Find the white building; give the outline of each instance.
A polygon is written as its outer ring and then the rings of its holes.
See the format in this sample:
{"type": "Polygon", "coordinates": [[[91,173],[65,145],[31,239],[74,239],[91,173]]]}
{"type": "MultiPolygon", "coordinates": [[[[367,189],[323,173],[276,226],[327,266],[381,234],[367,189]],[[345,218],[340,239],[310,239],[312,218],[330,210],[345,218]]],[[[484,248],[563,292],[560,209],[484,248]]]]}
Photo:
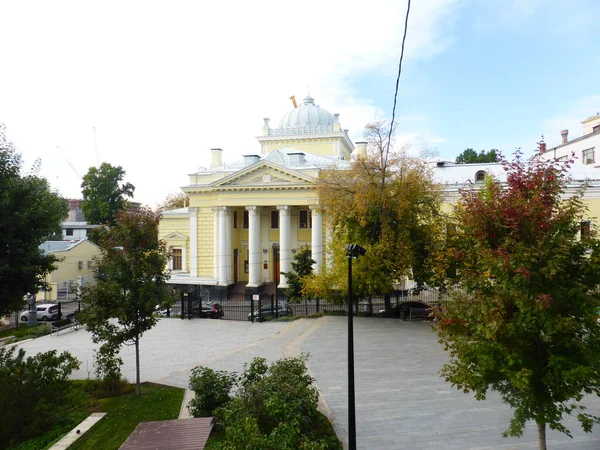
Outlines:
{"type": "Polygon", "coordinates": [[[553,158],[566,159],[574,156],[575,166],[584,165],[596,168],[600,168],[600,155],[596,153],[600,150],[600,112],[595,115],[583,121],[583,135],[579,137],[569,140],[569,131],[565,129],[561,131],[562,141],[560,145],[547,149],[543,152],[543,156],[547,158],[553,158]]]}

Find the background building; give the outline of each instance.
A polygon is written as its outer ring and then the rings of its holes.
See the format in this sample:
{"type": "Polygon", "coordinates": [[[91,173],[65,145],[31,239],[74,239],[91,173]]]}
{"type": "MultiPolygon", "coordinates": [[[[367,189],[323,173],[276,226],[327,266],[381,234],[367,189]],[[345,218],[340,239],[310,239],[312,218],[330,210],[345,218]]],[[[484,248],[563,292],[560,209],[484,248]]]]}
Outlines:
{"type": "Polygon", "coordinates": [[[323,270],[325,249],[327,240],[322,212],[319,208],[315,183],[322,169],[347,168],[354,148],[347,131],[341,128],[338,114],[332,114],[316,105],[310,96],[304,99],[303,104],[284,115],[277,128],[271,128],[269,119],[265,117],[261,136],[257,138],[260,144],[260,154],[250,152],[240,160],[227,164],[223,162],[223,152],[220,148],[211,149],[211,161],[210,168],[189,175],[189,184],[181,188],[189,197],[189,207],[164,212],[160,225],[160,238],[165,239],[173,256],[170,262],[172,273],[170,283],[188,287],[201,286],[203,290],[219,288],[260,290],[268,285],[287,286],[287,280],[279,273],[289,271],[293,256],[300,248],[311,248],[316,271],[323,270]]]}

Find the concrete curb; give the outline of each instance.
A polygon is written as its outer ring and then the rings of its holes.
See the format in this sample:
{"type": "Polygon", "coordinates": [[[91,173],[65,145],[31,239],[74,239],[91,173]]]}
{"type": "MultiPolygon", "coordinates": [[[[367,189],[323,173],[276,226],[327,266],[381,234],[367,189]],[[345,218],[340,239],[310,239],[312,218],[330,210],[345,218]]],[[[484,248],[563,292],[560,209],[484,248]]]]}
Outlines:
{"type": "Polygon", "coordinates": [[[62,450],[66,449],[74,442],[78,439],[94,425],[106,415],[105,411],[100,413],[93,413],[85,419],[76,427],[68,433],[50,448],[49,450],[62,450]]]}

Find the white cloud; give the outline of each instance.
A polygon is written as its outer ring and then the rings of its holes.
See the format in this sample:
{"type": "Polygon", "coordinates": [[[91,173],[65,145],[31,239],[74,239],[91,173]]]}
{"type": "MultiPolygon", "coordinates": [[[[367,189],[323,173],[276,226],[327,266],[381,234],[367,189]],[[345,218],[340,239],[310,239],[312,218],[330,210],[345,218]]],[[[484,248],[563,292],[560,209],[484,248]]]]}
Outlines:
{"type": "MultiPolygon", "coordinates": [[[[341,113],[342,126],[358,139],[364,124],[387,113],[369,99],[369,92],[359,91],[352,80],[374,73],[395,74],[400,48],[406,3],[392,0],[378,0],[361,6],[339,0],[327,2],[308,0],[292,10],[282,1],[268,0],[257,2],[36,2],[2,3],[0,41],[11,44],[3,46],[3,70],[0,74],[0,118],[27,161],[42,158],[42,174],[67,197],[80,197],[79,180],[67,161],[82,175],[99,160],[124,167],[127,179],[136,186],[136,200],[153,205],[187,182],[187,174],[208,163],[210,147],[224,148],[226,160],[260,149],[254,137],[261,132],[263,116],[271,116],[273,127],[292,105],[288,97],[293,94],[301,101],[310,86],[310,92],[324,109],[341,113]]],[[[452,43],[451,31],[460,3],[455,0],[413,2],[407,41],[407,60],[433,57],[452,43]]]]}

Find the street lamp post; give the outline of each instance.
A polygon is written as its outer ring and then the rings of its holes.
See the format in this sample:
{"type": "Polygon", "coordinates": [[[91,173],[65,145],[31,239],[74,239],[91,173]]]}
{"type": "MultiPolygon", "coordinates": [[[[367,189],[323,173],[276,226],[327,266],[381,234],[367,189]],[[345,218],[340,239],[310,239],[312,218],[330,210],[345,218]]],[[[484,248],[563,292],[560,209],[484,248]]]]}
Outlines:
{"type": "Polygon", "coordinates": [[[353,320],[352,303],[353,303],[352,280],[352,259],[357,258],[367,253],[365,249],[356,244],[347,244],[345,248],[348,261],[348,349],[348,417],[349,439],[349,450],[356,450],[356,432],[355,409],[355,394],[354,371],[353,320]]]}

